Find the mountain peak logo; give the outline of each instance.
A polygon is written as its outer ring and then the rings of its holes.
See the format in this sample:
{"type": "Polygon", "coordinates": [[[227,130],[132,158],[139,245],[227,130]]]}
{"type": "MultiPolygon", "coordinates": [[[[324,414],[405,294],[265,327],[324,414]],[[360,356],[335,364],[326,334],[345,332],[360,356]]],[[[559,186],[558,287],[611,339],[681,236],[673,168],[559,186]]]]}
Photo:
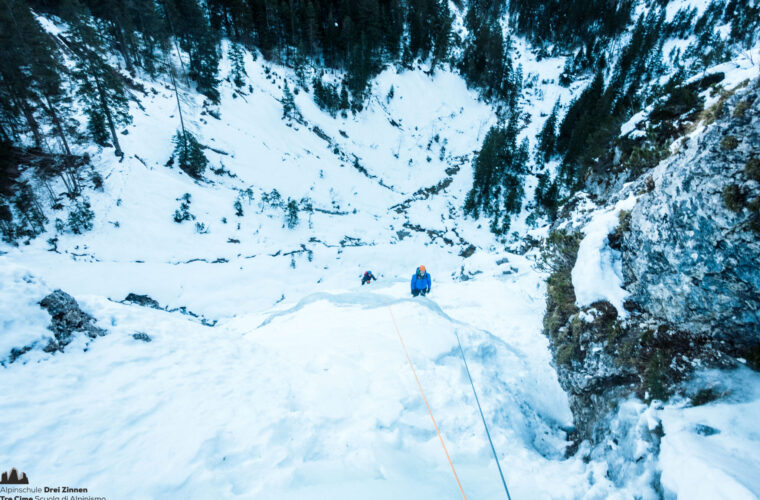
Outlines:
{"type": "Polygon", "coordinates": [[[3,472],[0,480],[0,484],[29,484],[29,480],[25,472],[21,472],[19,478],[19,473],[16,468],[12,468],[10,472],[3,472]]]}

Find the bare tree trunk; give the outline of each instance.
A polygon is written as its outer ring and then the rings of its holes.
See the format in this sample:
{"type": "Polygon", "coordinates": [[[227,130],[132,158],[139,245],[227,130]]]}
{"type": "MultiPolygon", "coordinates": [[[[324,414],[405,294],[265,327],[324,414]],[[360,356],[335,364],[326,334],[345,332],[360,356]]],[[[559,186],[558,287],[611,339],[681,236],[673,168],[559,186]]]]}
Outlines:
{"type": "Polygon", "coordinates": [[[32,230],[36,229],[35,228],[35,225],[25,211],[21,210],[19,210],[23,218],[27,223],[32,230]]]}
{"type": "MultiPolygon", "coordinates": [[[[154,46],[154,42],[151,36],[147,35],[143,35],[144,42],[147,48],[147,53],[151,55],[147,57],[153,58],[154,46]]],[[[135,57],[140,57],[142,66],[144,67],[147,65],[146,60],[147,58],[143,52],[137,51],[137,56],[135,57]]]]}
{"type": "Polygon", "coordinates": [[[76,171],[76,170],[72,164],[72,154],[65,135],[63,128],[52,103],[49,98],[45,96],[47,107],[43,106],[43,107],[48,113],[50,115],[63,147],[62,148],[65,156],[64,161],[65,168],[71,180],[71,189],[68,189],[69,185],[67,182],[67,188],[70,194],[75,194],[79,192],[79,187],[75,177],[72,173],[76,171]]]}
{"type": "MultiPolygon", "coordinates": [[[[24,98],[19,98],[17,94],[13,91],[12,98],[21,109],[34,137],[36,146],[41,150],[43,150],[44,141],[40,132],[39,127],[33,115],[33,111],[29,108],[28,104],[24,98]]],[[[20,30],[11,5],[5,0],[4,2],[7,12],[10,16],[17,35],[17,42],[21,42],[22,55],[26,58],[28,55],[28,49],[25,43],[26,38],[23,35],[22,31],[20,30]]]]}
{"type": "Polygon", "coordinates": [[[80,187],[77,180],[77,168],[71,161],[71,157],[66,157],[64,161],[64,166],[60,171],[60,175],[64,182],[67,188],[67,191],[70,196],[74,196],[80,192],[80,187]]]}
{"type": "Polygon", "coordinates": [[[35,144],[41,151],[43,148],[43,141],[42,136],[39,129],[39,125],[33,115],[33,113],[26,102],[22,99],[20,99],[13,97],[18,107],[21,109],[34,137],[35,144]]]}
{"type": "Polygon", "coordinates": [[[68,179],[67,179],[64,171],[60,171],[59,174],[65,185],[66,189],[69,194],[73,194],[74,193],[74,189],[73,188],[69,183],[68,179]]]}
{"type": "Polygon", "coordinates": [[[187,141],[186,132],[184,124],[180,101],[173,68],[170,63],[170,75],[171,79],[174,89],[178,107],[180,121],[182,132],[182,137],[184,153],[186,158],[188,157],[187,148],[187,141]]]}
{"type": "Polygon", "coordinates": [[[44,231],[44,223],[40,221],[44,219],[44,214],[39,209],[36,199],[33,199],[33,206],[29,208],[33,215],[31,216],[25,212],[27,211],[19,210],[19,211],[27,222],[32,230],[37,228],[44,231]]]}
{"type": "Polygon", "coordinates": [[[60,121],[55,110],[53,105],[48,96],[45,96],[45,100],[47,105],[46,108],[43,104],[43,107],[51,117],[52,121],[57,132],[62,142],[64,149],[66,155],[71,156],[71,152],[60,121]]]}
{"type": "Polygon", "coordinates": [[[115,152],[115,156],[123,157],[124,153],[121,149],[118,139],[113,120],[112,115],[107,103],[106,97],[99,79],[96,76],[94,79],[102,107],[107,119],[108,125],[114,142],[115,152]]]}
{"type": "Polygon", "coordinates": [[[78,179],[78,165],[72,161],[73,157],[70,156],[66,158],[64,171],[68,176],[70,182],[73,188],[73,194],[75,195],[81,192],[81,190],[78,179]]]}
{"type": "Polygon", "coordinates": [[[39,216],[41,217],[39,218],[44,218],[44,213],[41,206],[38,201],[36,196],[32,196],[32,201],[34,208],[39,216]]]}
{"type": "Polygon", "coordinates": [[[49,194],[51,199],[51,203],[55,203],[56,199],[56,197],[49,183],[46,179],[42,179],[42,182],[49,194]]]}
{"type": "Polygon", "coordinates": [[[172,36],[179,61],[186,80],[186,85],[190,86],[188,74],[184,67],[184,64],[181,55],[181,53],[176,34],[168,7],[167,7],[165,2],[162,2],[166,16],[172,36]]]}
{"type": "MultiPolygon", "coordinates": [[[[19,211],[26,221],[30,228],[31,228],[33,232],[35,228],[44,229],[45,229],[45,225],[40,222],[36,224],[34,223],[34,219],[28,215],[25,211],[21,210],[19,210],[19,211]]],[[[32,207],[33,212],[34,211],[34,207],[32,207]]]]}
{"type": "Polygon", "coordinates": [[[122,28],[120,24],[114,22],[113,27],[116,33],[118,41],[119,49],[125,61],[127,71],[131,74],[135,73],[134,72],[134,67],[128,49],[125,36],[122,28]]]}
{"type": "Polygon", "coordinates": [[[6,123],[9,130],[11,134],[8,134],[9,142],[20,142],[20,132],[17,125],[17,122],[13,120],[8,120],[6,123]]]}

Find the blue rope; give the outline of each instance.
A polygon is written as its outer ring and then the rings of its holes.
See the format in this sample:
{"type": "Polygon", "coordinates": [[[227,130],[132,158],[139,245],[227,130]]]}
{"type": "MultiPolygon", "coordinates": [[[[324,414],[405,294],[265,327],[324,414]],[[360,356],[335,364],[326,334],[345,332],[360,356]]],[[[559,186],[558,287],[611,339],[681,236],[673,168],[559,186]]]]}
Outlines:
{"type": "Polygon", "coordinates": [[[502,471],[496,451],[481,407],[468,366],[466,359],[457,330],[454,331],[458,343],[461,356],[463,360],[467,375],[469,379],[473,392],[488,439],[504,487],[508,500],[511,500],[511,498],[504,475],[502,471]]]}

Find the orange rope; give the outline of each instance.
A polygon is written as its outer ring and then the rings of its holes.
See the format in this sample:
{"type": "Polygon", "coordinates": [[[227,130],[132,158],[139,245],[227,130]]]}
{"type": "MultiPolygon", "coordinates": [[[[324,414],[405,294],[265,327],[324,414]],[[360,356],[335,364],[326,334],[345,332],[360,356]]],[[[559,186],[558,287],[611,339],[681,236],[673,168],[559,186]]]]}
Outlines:
{"type": "Polygon", "coordinates": [[[412,370],[420,392],[425,403],[430,416],[442,446],[449,464],[464,500],[468,500],[457,474],[452,461],[445,445],[441,434],[419,379],[402,337],[391,308],[388,304],[388,309],[391,315],[394,327],[404,350],[409,364],[412,370]]]}

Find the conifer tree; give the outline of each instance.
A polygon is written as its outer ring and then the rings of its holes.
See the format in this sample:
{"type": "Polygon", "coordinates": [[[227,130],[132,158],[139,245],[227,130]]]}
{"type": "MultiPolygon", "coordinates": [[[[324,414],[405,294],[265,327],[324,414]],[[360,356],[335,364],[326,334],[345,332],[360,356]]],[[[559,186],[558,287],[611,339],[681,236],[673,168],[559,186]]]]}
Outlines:
{"type": "Polygon", "coordinates": [[[551,43],[555,43],[564,48],[576,46],[585,41],[594,41],[598,38],[609,38],[624,30],[629,20],[635,3],[629,0],[611,2],[604,0],[587,0],[583,2],[570,2],[535,0],[511,0],[508,5],[511,14],[510,19],[519,33],[525,35],[536,45],[551,43]]]}
{"type": "Polygon", "coordinates": [[[189,175],[194,178],[198,179],[202,177],[208,163],[208,161],[201,146],[191,132],[178,130],[174,137],[173,142],[175,146],[173,155],[177,158],[178,166],[189,175]]]}
{"type": "Polygon", "coordinates": [[[242,47],[238,44],[230,41],[229,48],[229,57],[231,65],[231,75],[234,85],[239,88],[243,87],[245,84],[245,76],[247,76],[245,69],[244,57],[242,47]]]}
{"type": "Polygon", "coordinates": [[[390,0],[380,4],[382,21],[381,26],[385,53],[394,61],[398,56],[402,38],[404,31],[404,7],[401,0],[390,0]]]}
{"type": "Polygon", "coordinates": [[[555,104],[551,112],[538,136],[538,149],[540,153],[540,159],[545,162],[549,160],[554,154],[556,150],[556,133],[560,101],[558,100],[555,104]]]}
{"type": "Polygon", "coordinates": [[[48,220],[33,190],[28,181],[22,181],[18,183],[18,187],[13,200],[14,205],[28,226],[27,234],[31,236],[38,234],[44,231],[44,225],[48,220]]]}
{"type": "Polygon", "coordinates": [[[297,203],[295,200],[289,199],[289,200],[286,206],[286,224],[289,229],[294,229],[298,225],[299,221],[298,215],[299,211],[297,203]]]}
{"type": "Polygon", "coordinates": [[[411,0],[408,5],[407,24],[408,22],[409,37],[408,48],[412,58],[419,57],[425,58],[430,52],[432,48],[432,36],[429,23],[434,16],[434,12],[435,2],[431,0],[411,0]]]}
{"type": "Polygon", "coordinates": [[[303,16],[303,23],[301,48],[305,54],[311,56],[315,54],[317,49],[318,34],[319,30],[317,15],[312,0],[307,0],[304,7],[303,16]]]}
{"type": "Polygon", "coordinates": [[[218,83],[216,76],[220,58],[217,47],[217,42],[209,31],[201,34],[190,53],[189,76],[195,80],[198,91],[205,95],[214,103],[218,103],[220,95],[217,89],[218,83]]]}
{"type": "Polygon", "coordinates": [[[97,1],[88,1],[87,5],[93,16],[104,21],[101,25],[106,33],[110,34],[113,41],[113,46],[118,50],[125,64],[126,69],[129,73],[134,74],[134,67],[137,56],[137,51],[136,49],[137,41],[134,35],[135,28],[127,9],[128,3],[117,0],[99,0],[97,1]]]}
{"type": "Polygon", "coordinates": [[[607,114],[598,105],[604,92],[604,78],[602,73],[598,72],[591,84],[583,91],[576,101],[570,106],[560,127],[556,142],[557,151],[564,154],[563,171],[566,182],[572,185],[578,178],[576,165],[584,150],[587,138],[598,124],[602,114],[607,114]]]}
{"type": "Polygon", "coordinates": [[[503,37],[501,27],[498,21],[502,10],[487,2],[478,1],[471,3],[465,18],[465,22],[469,32],[465,45],[464,52],[460,65],[460,70],[470,86],[480,89],[486,98],[500,100],[510,107],[516,107],[522,83],[522,77],[514,69],[511,57],[511,41],[503,37]]]}
{"type": "Polygon", "coordinates": [[[341,86],[340,99],[340,103],[339,108],[342,110],[348,110],[350,107],[349,97],[347,89],[345,83],[341,86]]]}
{"type": "Polygon", "coordinates": [[[510,228],[510,215],[520,211],[524,192],[522,180],[525,172],[525,166],[528,160],[528,145],[526,140],[519,146],[517,145],[518,117],[516,113],[511,115],[507,123],[502,126],[493,126],[486,135],[483,145],[474,162],[473,185],[466,198],[464,207],[465,213],[477,218],[483,215],[491,218],[491,231],[497,234],[502,234],[510,228]]]}
{"type": "Polygon", "coordinates": [[[63,125],[68,113],[65,104],[67,97],[62,88],[60,75],[65,71],[60,64],[57,49],[48,34],[44,32],[25,2],[18,0],[4,0],[4,8],[0,9],[0,43],[5,49],[0,61],[0,112],[4,116],[6,123],[18,123],[13,115],[18,111],[23,117],[37,147],[42,148],[45,144],[38,114],[39,111],[50,120],[54,131],[65,147],[63,152],[70,154],[68,143],[63,125]]]}
{"type": "Polygon", "coordinates": [[[341,99],[336,86],[332,84],[323,82],[324,72],[320,72],[320,74],[314,77],[312,82],[315,102],[319,107],[334,116],[340,108],[341,103],[340,100],[341,99]]]}
{"type": "Polygon", "coordinates": [[[211,28],[215,33],[226,35],[228,39],[237,43],[248,44],[252,41],[252,36],[255,29],[253,22],[252,13],[248,1],[244,0],[206,0],[205,4],[208,11],[209,23],[211,28]]]}
{"type": "Polygon", "coordinates": [[[93,227],[93,222],[95,215],[91,208],[89,201],[85,200],[81,201],[77,201],[71,212],[69,213],[68,220],[69,229],[75,234],[79,234],[91,230],[93,227]]]}
{"type": "Polygon", "coordinates": [[[162,7],[162,2],[157,2],[153,0],[131,0],[126,4],[130,6],[134,25],[141,39],[137,49],[136,60],[146,71],[149,75],[154,76],[160,71],[159,62],[169,47],[169,40],[170,30],[164,17],[165,11],[162,7]]]}
{"type": "Polygon", "coordinates": [[[378,43],[381,39],[380,12],[379,4],[377,0],[356,0],[355,8],[356,12],[356,21],[367,41],[371,41],[369,50],[374,52],[376,46],[379,50],[380,45],[378,43]]]}
{"type": "Polygon", "coordinates": [[[376,70],[374,56],[367,42],[366,36],[362,33],[358,42],[351,47],[350,52],[350,56],[348,62],[346,83],[348,88],[353,97],[354,111],[361,111],[360,104],[363,100],[370,79],[376,70]]]}
{"type": "Polygon", "coordinates": [[[448,2],[444,1],[436,8],[436,12],[431,24],[432,38],[433,43],[431,68],[435,69],[436,66],[447,58],[451,39],[451,28],[453,17],[450,12],[448,2]]]}
{"type": "Polygon", "coordinates": [[[538,212],[546,216],[551,220],[555,220],[559,204],[559,186],[556,180],[551,180],[549,174],[545,172],[538,175],[538,182],[535,190],[535,194],[534,198],[536,203],[536,208],[538,212]]]}
{"type": "Polygon", "coordinates": [[[295,103],[294,96],[290,89],[287,81],[285,81],[283,89],[283,96],[281,101],[283,108],[283,113],[282,118],[289,120],[298,120],[298,111],[295,103]]]}
{"type": "Polygon", "coordinates": [[[117,156],[123,156],[115,126],[129,124],[132,120],[129,112],[127,91],[124,85],[122,76],[106,62],[102,55],[107,53],[97,29],[93,24],[95,21],[88,17],[86,9],[76,0],[69,0],[67,17],[71,22],[68,38],[69,45],[77,59],[77,66],[73,74],[79,82],[78,94],[83,102],[89,119],[88,127],[95,141],[104,139],[106,125],[110,134],[117,156]]]}
{"type": "Polygon", "coordinates": [[[4,203],[0,203],[0,231],[2,234],[2,239],[7,242],[11,242],[15,236],[15,229],[13,223],[13,215],[11,209],[4,203]]]}
{"type": "Polygon", "coordinates": [[[207,96],[212,102],[217,103],[219,99],[217,75],[220,57],[218,46],[218,39],[212,30],[208,20],[197,0],[164,0],[167,12],[167,17],[172,20],[181,47],[189,53],[190,60],[188,70],[188,74],[196,83],[198,91],[207,96]]]}

